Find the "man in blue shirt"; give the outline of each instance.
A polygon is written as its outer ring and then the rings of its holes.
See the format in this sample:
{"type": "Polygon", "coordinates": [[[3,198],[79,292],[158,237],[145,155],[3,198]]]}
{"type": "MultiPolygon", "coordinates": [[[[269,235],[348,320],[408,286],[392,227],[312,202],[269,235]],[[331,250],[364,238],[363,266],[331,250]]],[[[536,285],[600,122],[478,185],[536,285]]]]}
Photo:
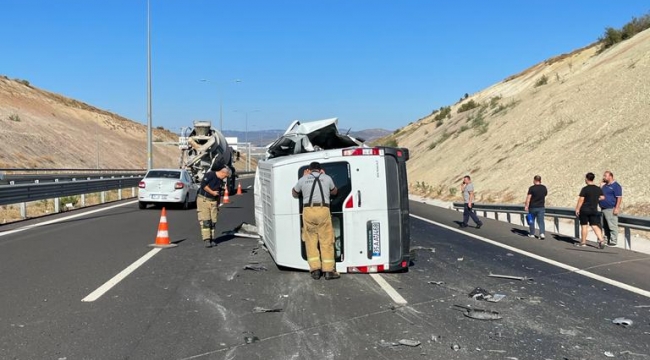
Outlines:
{"type": "Polygon", "coordinates": [[[618,213],[619,215],[622,199],[622,188],[620,184],[615,181],[613,173],[610,171],[605,171],[601,188],[605,198],[599,202],[600,207],[604,218],[604,230],[609,246],[617,246],[618,224],[618,213]]]}

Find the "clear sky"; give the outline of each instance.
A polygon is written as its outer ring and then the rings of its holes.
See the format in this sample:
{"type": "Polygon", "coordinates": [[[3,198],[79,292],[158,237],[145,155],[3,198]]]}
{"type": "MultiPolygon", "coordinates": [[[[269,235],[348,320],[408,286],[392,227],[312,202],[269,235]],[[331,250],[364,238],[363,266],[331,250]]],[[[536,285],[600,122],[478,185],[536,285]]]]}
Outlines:
{"type": "MultiPolygon", "coordinates": [[[[153,125],[177,130],[197,119],[209,119],[218,124],[220,97],[223,102],[224,129],[244,130],[248,110],[248,129],[284,129],[293,119],[308,120],[338,117],[341,128],[365,129],[374,128],[396,129],[458,99],[467,92],[471,94],[543,60],[595,42],[607,26],[617,27],[650,11],[649,2],[632,0],[496,0],[492,1],[380,0],[150,0],[152,25],[153,125]]],[[[0,74],[27,80],[36,86],[74,98],[146,124],[147,0],[0,0],[0,74]]]]}

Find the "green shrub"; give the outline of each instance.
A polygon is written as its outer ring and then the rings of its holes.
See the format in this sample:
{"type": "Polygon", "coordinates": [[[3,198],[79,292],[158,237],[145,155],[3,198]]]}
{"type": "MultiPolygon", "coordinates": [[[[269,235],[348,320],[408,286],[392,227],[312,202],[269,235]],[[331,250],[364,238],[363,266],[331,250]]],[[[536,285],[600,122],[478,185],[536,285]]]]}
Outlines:
{"type": "Polygon", "coordinates": [[[8,120],[16,122],[20,122],[21,120],[21,119],[18,115],[14,113],[14,114],[9,115],[8,120]]]}
{"type": "Polygon", "coordinates": [[[394,130],[393,135],[394,135],[400,132],[401,129],[397,128],[399,129],[394,130]]]}
{"type": "Polygon", "coordinates": [[[396,139],[391,137],[391,138],[386,139],[383,143],[384,146],[391,147],[399,147],[398,142],[396,139]]]}
{"type": "Polygon", "coordinates": [[[434,120],[438,121],[450,117],[451,113],[451,107],[447,106],[448,107],[441,107],[439,111],[435,117],[434,116],[434,120]]]}
{"type": "Polygon", "coordinates": [[[490,104],[489,102],[490,109],[494,109],[499,103],[502,97],[500,96],[495,96],[490,99],[490,104]]]}
{"type": "Polygon", "coordinates": [[[163,142],[163,139],[162,139],[158,137],[155,138],[151,141],[154,142],[163,142]]]}
{"type": "Polygon", "coordinates": [[[439,119],[441,120],[437,120],[436,123],[436,127],[439,127],[443,125],[443,119],[439,119]]]}
{"type": "Polygon", "coordinates": [[[639,18],[634,17],[631,21],[626,24],[620,29],[616,29],[612,27],[607,27],[604,34],[597,40],[602,44],[598,52],[599,53],[620,42],[631,38],[635,35],[649,28],[650,28],[650,14],[647,14],[639,18]]]}
{"type": "Polygon", "coordinates": [[[461,133],[468,130],[469,128],[469,126],[465,125],[464,125],[460,127],[459,132],[460,133],[461,133]]]}
{"type": "Polygon", "coordinates": [[[26,80],[19,79],[15,79],[17,82],[29,87],[31,87],[30,84],[30,82],[26,80]]]}
{"type": "Polygon", "coordinates": [[[461,105],[458,110],[457,113],[461,113],[467,111],[468,111],[480,106],[480,104],[476,102],[473,99],[461,105]]]}
{"type": "Polygon", "coordinates": [[[457,188],[453,187],[449,187],[449,193],[451,196],[455,196],[458,190],[457,188]]]}
{"type": "Polygon", "coordinates": [[[536,87],[542,86],[547,84],[548,82],[548,77],[546,75],[542,75],[542,77],[541,77],[536,81],[535,86],[536,87]]]}
{"type": "Polygon", "coordinates": [[[62,197],[60,198],[60,202],[65,205],[66,204],[72,204],[72,206],[76,206],[78,204],[79,200],[79,196],[65,196],[67,197],[62,197]]]}

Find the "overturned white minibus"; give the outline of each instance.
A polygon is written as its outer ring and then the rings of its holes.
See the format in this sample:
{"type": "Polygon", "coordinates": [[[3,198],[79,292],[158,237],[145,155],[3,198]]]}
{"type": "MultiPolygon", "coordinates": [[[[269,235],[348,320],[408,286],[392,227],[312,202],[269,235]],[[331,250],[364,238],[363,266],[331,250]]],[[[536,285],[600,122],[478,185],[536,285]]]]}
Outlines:
{"type": "Polygon", "coordinates": [[[370,147],[363,145],[360,140],[338,133],[335,118],[307,123],[294,122],[283,136],[268,147],[268,159],[259,161],[255,179],[255,214],[258,231],[274,260],[279,266],[309,270],[304,244],[301,238],[301,227],[302,199],[292,198],[291,190],[311,161],[318,161],[328,175],[332,176],[339,193],[331,199],[330,206],[335,236],[336,269],[340,272],[384,272],[407,271],[409,264],[410,226],[406,164],[409,154],[407,149],[387,147],[370,147]]]}

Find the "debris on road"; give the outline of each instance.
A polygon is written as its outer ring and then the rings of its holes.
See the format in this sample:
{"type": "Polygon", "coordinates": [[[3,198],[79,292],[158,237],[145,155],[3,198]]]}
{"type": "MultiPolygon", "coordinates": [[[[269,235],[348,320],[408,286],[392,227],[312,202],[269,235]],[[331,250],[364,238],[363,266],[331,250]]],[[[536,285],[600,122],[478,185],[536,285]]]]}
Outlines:
{"type": "Polygon", "coordinates": [[[429,281],[426,283],[436,285],[442,285],[446,283],[443,281],[429,281]]]}
{"type": "Polygon", "coordinates": [[[430,247],[416,246],[410,248],[410,251],[421,250],[429,251],[430,252],[435,253],[435,248],[430,247]]]}
{"type": "Polygon", "coordinates": [[[416,340],[404,339],[403,339],[398,342],[400,345],[412,347],[416,347],[422,344],[421,343],[421,342],[416,340]]]}
{"type": "Polygon", "coordinates": [[[534,281],[534,279],[523,276],[517,276],[505,275],[493,274],[491,272],[488,276],[490,277],[506,279],[524,281],[534,281]]]}
{"type": "Polygon", "coordinates": [[[241,237],[245,237],[249,238],[260,239],[260,235],[259,237],[257,230],[257,227],[253,225],[245,223],[243,223],[236,228],[235,228],[233,232],[232,232],[234,236],[241,237]]]}
{"type": "Polygon", "coordinates": [[[650,305],[639,305],[637,306],[633,306],[636,308],[650,308],[650,305]]]}
{"type": "Polygon", "coordinates": [[[619,325],[625,327],[631,326],[633,323],[633,321],[629,319],[627,319],[623,317],[617,317],[619,318],[615,318],[612,322],[617,325],[619,325]]]}
{"type": "Polygon", "coordinates": [[[458,305],[453,305],[458,308],[456,310],[462,310],[464,316],[474,319],[480,320],[484,320],[489,321],[502,319],[502,316],[498,312],[490,310],[479,309],[475,309],[458,305]]]}
{"type": "Polygon", "coordinates": [[[612,352],[606,351],[608,352],[604,352],[604,355],[607,357],[613,357],[615,356],[612,352]]]}
{"type": "Polygon", "coordinates": [[[434,334],[432,335],[431,336],[431,341],[435,342],[439,342],[441,340],[441,336],[440,335],[436,335],[434,334]]]}
{"type": "Polygon", "coordinates": [[[479,287],[476,287],[475,289],[471,291],[467,296],[476,300],[486,300],[492,297],[492,295],[486,290],[479,287]]]}
{"type": "Polygon", "coordinates": [[[264,313],[277,312],[281,312],[284,310],[281,308],[268,308],[258,307],[254,307],[253,310],[254,313],[264,313]]]}
{"type": "Polygon", "coordinates": [[[464,260],[464,258],[462,257],[458,258],[457,257],[457,261],[459,261],[459,262],[464,260]]]}
{"type": "Polygon", "coordinates": [[[248,336],[244,337],[245,344],[251,344],[259,341],[260,339],[256,336],[248,336]]]}
{"type": "Polygon", "coordinates": [[[560,334],[562,335],[575,336],[579,333],[575,330],[567,330],[560,328],[560,334]]]}
{"type": "Polygon", "coordinates": [[[266,271],[268,270],[265,266],[257,264],[249,264],[243,267],[244,270],[261,271],[266,271]]]}
{"type": "Polygon", "coordinates": [[[382,339],[378,344],[380,346],[389,348],[393,348],[399,346],[400,344],[396,342],[387,342],[382,339]]]}
{"type": "Polygon", "coordinates": [[[452,349],[455,351],[459,351],[461,349],[460,345],[459,345],[455,343],[454,342],[451,346],[451,350],[452,349]]]}
{"type": "Polygon", "coordinates": [[[646,354],[635,353],[625,350],[627,351],[621,351],[620,354],[623,355],[639,356],[648,357],[648,355],[646,354]]]}
{"type": "Polygon", "coordinates": [[[507,296],[503,294],[495,294],[490,297],[491,298],[485,299],[489,302],[498,302],[507,296]]]}

